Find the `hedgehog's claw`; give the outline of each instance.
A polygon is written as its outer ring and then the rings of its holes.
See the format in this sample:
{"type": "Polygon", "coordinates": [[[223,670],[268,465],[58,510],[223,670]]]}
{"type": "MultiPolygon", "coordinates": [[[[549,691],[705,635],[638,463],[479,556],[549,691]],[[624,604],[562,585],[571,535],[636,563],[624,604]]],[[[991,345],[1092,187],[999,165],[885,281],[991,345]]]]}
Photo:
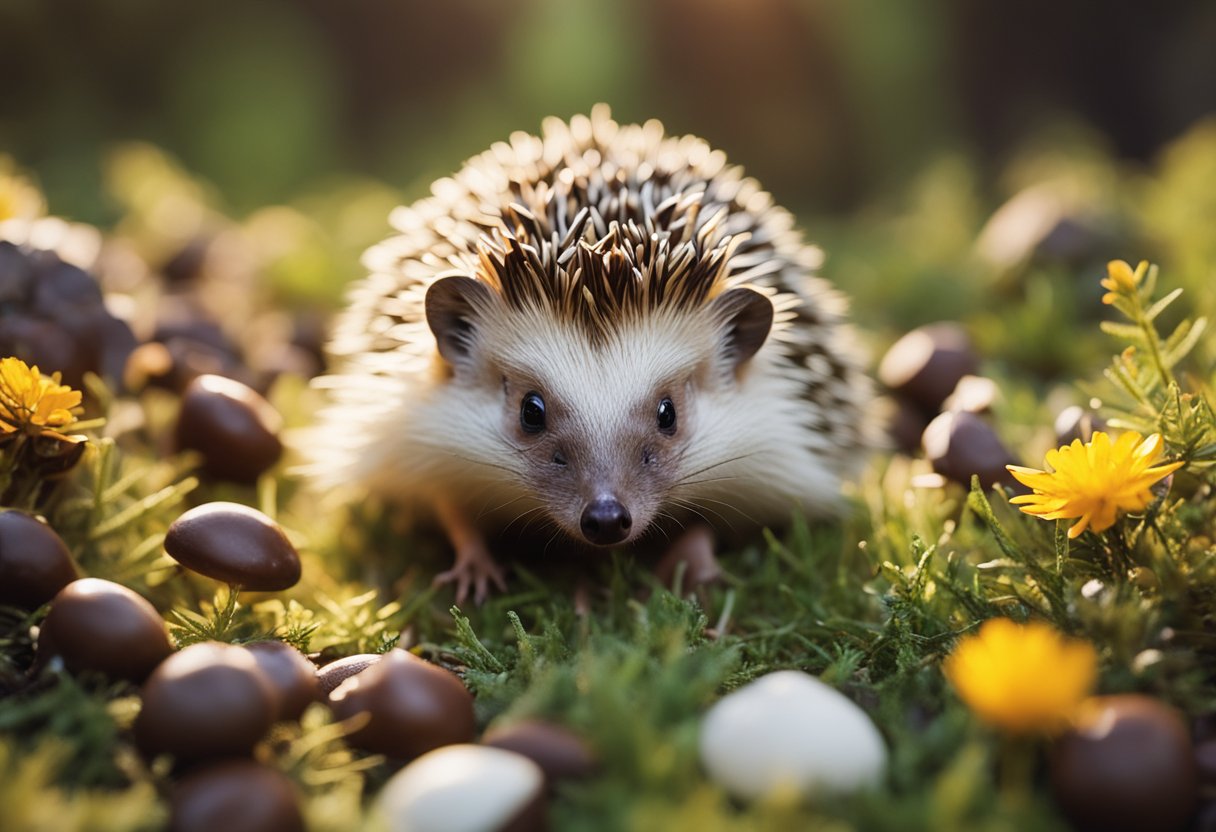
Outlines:
{"type": "Polygon", "coordinates": [[[489,598],[492,584],[499,592],[506,592],[506,582],[503,573],[483,544],[470,542],[456,550],[456,557],[452,568],[436,575],[433,581],[434,587],[455,583],[455,601],[458,606],[468,599],[470,587],[473,591],[473,600],[479,606],[489,598]]]}
{"type": "Polygon", "coordinates": [[[660,581],[677,593],[699,589],[720,579],[722,570],[714,554],[714,539],[712,531],[707,525],[697,524],[690,527],[674,541],[655,567],[656,574],[660,581]]]}

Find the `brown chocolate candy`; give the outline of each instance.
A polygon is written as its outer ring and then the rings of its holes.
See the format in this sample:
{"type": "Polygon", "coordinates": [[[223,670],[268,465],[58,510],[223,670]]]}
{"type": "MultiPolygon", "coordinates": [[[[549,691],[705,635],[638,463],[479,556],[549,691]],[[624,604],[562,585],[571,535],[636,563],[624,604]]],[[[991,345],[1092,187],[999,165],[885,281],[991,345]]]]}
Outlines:
{"type": "Polygon", "coordinates": [[[40,607],[76,578],[78,574],[66,545],[53,529],[31,516],[15,510],[0,512],[0,604],[30,610],[40,607]]]}
{"type": "Polygon", "coordinates": [[[440,746],[471,742],[475,733],[473,699],[458,677],[448,671],[402,650],[392,650],[373,666],[343,682],[329,697],[332,710],[341,721],[363,713],[369,714],[370,721],[347,736],[349,744],[364,750],[402,759],[411,759],[440,746]]]}
{"type": "Polygon", "coordinates": [[[962,378],[978,372],[978,361],[967,333],[958,323],[940,322],[916,328],[898,340],[883,357],[878,370],[879,379],[890,389],[911,400],[929,412],[937,412],[962,378]]]}
{"type": "Polygon", "coordinates": [[[505,727],[491,729],[483,736],[482,744],[515,752],[529,758],[541,768],[550,787],[557,781],[567,779],[583,779],[594,773],[598,767],[598,761],[594,753],[581,737],[565,728],[554,724],[537,720],[526,720],[505,727]]]}
{"type": "Polygon", "coordinates": [[[263,513],[243,505],[226,502],[212,502],[193,508],[182,515],[169,526],[164,543],[167,553],[184,566],[209,577],[256,591],[278,591],[294,586],[300,579],[301,567],[298,554],[281,527],[263,513]]]}
{"type": "Polygon", "coordinates": [[[948,479],[969,486],[972,475],[978,475],[982,486],[987,489],[996,483],[1009,483],[1014,481],[1005,466],[1016,461],[991,428],[981,417],[965,411],[943,413],[935,418],[924,431],[922,442],[927,456],[935,471],[948,479]]]}
{"type": "Polygon", "coordinates": [[[361,672],[376,663],[382,658],[382,654],[357,654],[339,659],[323,666],[316,671],[317,679],[322,693],[327,696],[348,678],[361,672]]]}
{"type": "Polygon", "coordinates": [[[308,705],[320,699],[321,693],[314,666],[305,656],[292,646],[279,641],[262,641],[243,645],[253,655],[263,673],[275,689],[277,702],[277,720],[297,720],[308,705]]]}
{"type": "Polygon", "coordinates": [[[274,721],[276,698],[274,690],[248,651],[227,644],[207,642],[192,645],[169,657],[153,672],[142,688],[142,707],[134,725],[136,744],[148,757],[166,753],[180,760],[195,760],[248,755],[274,721]]]}
{"type": "Polygon", "coordinates": [[[172,792],[169,827],[170,832],[302,832],[305,828],[294,786],[286,776],[279,771],[248,760],[230,760],[193,771],[176,784],[172,792]]]}
{"type": "Polygon", "coordinates": [[[1172,708],[1151,697],[1135,694],[1097,697],[1086,702],[1073,728],[1055,743],[1050,758],[1052,792],[1063,811],[1078,829],[1111,832],[1139,830],[1177,831],[1186,825],[1196,801],[1197,777],[1189,733],[1180,715],[1172,708]]]}
{"type": "Polygon", "coordinates": [[[72,582],[55,596],[49,612],[40,629],[38,645],[40,660],[56,655],[61,657],[66,668],[73,673],[92,671],[138,683],[143,681],[173,650],[168,638],[165,623],[155,608],[144,598],[122,585],[101,579],[87,578],[72,582]]]}
{"type": "Polygon", "coordinates": [[[176,440],[179,448],[199,451],[204,457],[203,469],[208,474],[219,479],[241,482],[253,482],[280,459],[283,448],[278,435],[281,425],[281,417],[262,396],[241,382],[218,375],[201,375],[190,382],[183,395],[176,431],[176,440]]]}
{"type": "Polygon", "coordinates": [[[1080,406],[1070,406],[1059,413],[1054,424],[1054,428],[1059,445],[1067,445],[1078,439],[1083,443],[1088,443],[1091,439],[1094,431],[1105,431],[1106,423],[1095,413],[1080,406]]]}

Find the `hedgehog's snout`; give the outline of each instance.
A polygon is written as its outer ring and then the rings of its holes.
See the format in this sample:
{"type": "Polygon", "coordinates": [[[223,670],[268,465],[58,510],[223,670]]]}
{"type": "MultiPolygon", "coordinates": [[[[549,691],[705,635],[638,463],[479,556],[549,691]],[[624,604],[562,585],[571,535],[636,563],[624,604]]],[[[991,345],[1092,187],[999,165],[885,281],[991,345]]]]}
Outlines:
{"type": "Polygon", "coordinates": [[[587,541],[597,546],[607,546],[622,542],[628,537],[632,526],[632,518],[627,508],[614,497],[600,497],[587,504],[581,515],[580,528],[587,541]]]}

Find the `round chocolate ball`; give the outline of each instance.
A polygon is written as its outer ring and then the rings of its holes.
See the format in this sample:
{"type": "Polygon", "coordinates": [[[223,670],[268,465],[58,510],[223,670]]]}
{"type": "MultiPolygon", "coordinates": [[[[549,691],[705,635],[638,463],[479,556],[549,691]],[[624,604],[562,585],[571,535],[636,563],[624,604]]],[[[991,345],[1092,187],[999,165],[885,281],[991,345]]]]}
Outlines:
{"type": "Polygon", "coordinates": [[[473,699],[458,677],[448,671],[402,650],[392,650],[373,666],[343,682],[329,697],[332,710],[341,721],[363,713],[369,714],[369,721],[346,737],[353,747],[395,758],[410,759],[441,746],[471,742],[475,733],[473,699]]]}
{"type": "Polygon", "coordinates": [[[282,772],[248,760],[231,760],[193,771],[176,784],[171,796],[169,832],[302,832],[305,828],[294,786],[282,772]]]}
{"type": "Polygon", "coordinates": [[[50,600],[62,589],[77,578],[77,571],[67,547],[57,533],[44,523],[20,511],[10,510],[0,513],[0,605],[11,606],[29,610],[36,609],[50,600]]]}
{"type": "Polygon", "coordinates": [[[275,690],[277,702],[277,720],[297,720],[308,705],[320,699],[321,693],[314,666],[305,656],[292,646],[279,641],[262,641],[243,645],[253,655],[261,670],[275,690]]]}
{"type": "Polygon", "coordinates": [[[240,482],[253,482],[280,459],[283,449],[278,433],[281,427],[281,418],[271,405],[255,391],[238,381],[215,375],[202,375],[190,382],[183,395],[176,430],[176,440],[179,448],[199,451],[203,456],[203,470],[209,475],[219,479],[240,482]]]}
{"type": "Polygon", "coordinates": [[[1051,751],[1050,761],[1052,792],[1064,813],[1078,829],[1117,832],[1139,830],[1177,831],[1186,825],[1195,803],[1197,790],[1196,767],[1187,726],[1175,710],[1152,697],[1140,695],[1120,695],[1093,698],[1086,703],[1071,730],[1058,739],[1051,751]]]}
{"type": "Polygon", "coordinates": [[[878,377],[888,388],[910,399],[929,412],[937,412],[962,378],[978,373],[978,361],[967,333],[958,323],[940,322],[916,328],[901,338],[885,353],[878,370],[878,377]]]}
{"type": "Polygon", "coordinates": [[[93,671],[134,682],[141,682],[173,651],[163,620],[155,608],[144,598],[122,585],[101,579],[87,578],[72,582],[56,595],[39,632],[38,651],[41,657],[59,655],[71,673],[93,671]]]}
{"type": "Polygon", "coordinates": [[[515,752],[529,758],[541,768],[550,786],[560,780],[586,778],[596,771],[598,764],[595,754],[581,737],[565,728],[554,724],[537,720],[525,720],[505,727],[491,729],[483,736],[482,744],[515,752]]]}
{"type": "Polygon", "coordinates": [[[980,416],[964,411],[954,411],[941,414],[933,420],[925,430],[922,439],[924,450],[935,471],[948,479],[969,486],[972,475],[978,475],[982,486],[988,488],[997,483],[1009,483],[1014,481],[1005,466],[1016,461],[989,425],[980,416]]]}
{"type": "Polygon", "coordinates": [[[209,577],[255,591],[274,591],[290,588],[300,580],[301,566],[297,552],[279,525],[261,512],[240,504],[225,502],[212,502],[188,510],[169,526],[164,543],[166,552],[183,566],[209,577]]]}
{"type": "Polygon", "coordinates": [[[357,654],[339,659],[323,666],[316,671],[317,679],[322,693],[327,696],[348,678],[361,672],[376,663],[382,658],[382,654],[357,654]]]}
{"type": "Polygon", "coordinates": [[[192,645],[169,657],[157,667],[142,688],[142,707],[134,725],[136,743],[146,755],[170,754],[181,761],[248,755],[273,722],[275,716],[276,694],[249,651],[227,644],[208,642],[192,645]]]}

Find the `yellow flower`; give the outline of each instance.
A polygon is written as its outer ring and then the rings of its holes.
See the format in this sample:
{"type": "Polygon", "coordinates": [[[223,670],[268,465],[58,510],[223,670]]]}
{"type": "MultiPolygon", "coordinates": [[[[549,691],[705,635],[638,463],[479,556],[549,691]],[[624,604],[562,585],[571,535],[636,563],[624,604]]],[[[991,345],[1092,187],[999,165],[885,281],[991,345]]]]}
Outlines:
{"type": "Polygon", "coordinates": [[[0,155],[0,221],[14,218],[32,219],[40,215],[43,210],[41,193],[28,180],[14,172],[11,160],[6,156],[0,155]]]}
{"type": "Polygon", "coordinates": [[[1066,638],[1048,624],[1035,621],[1023,625],[1006,618],[986,620],[976,635],[962,638],[943,664],[943,671],[966,705],[985,721],[1005,731],[1019,734],[1056,732],[1065,726],[1092,688],[1096,675],[1097,655],[1089,642],[1066,638]]]}
{"type": "Polygon", "coordinates": [[[1101,285],[1109,291],[1102,298],[1103,304],[1112,304],[1120,294],[1131,294],[1136,290],[1147,268],[1147,261],[1142,261],[1134,272],[1126,261],[1115,260],[1108,263],[1108,277],[1101,281],[1101,285]]]}
{"type": "Polygon", "coordinates": [[[42,375],[37,366],[31,367],[17,357],[0,358],[0,434],[10,434],[22,428],[38,433],[42,429],[61,429],[71,425],[76,418],[72,410],[80,405],[82,397],[80,392],[59,383],[59,374],[55,373],[49,378],[42,375]]]}
{"type": "Polygon", "coordinates": [[[1115,524],[1119,512],[1141,512],[1155,499],[1149,487],[1182,466],[1182,462],[1160,464],[1163,448],[1161,436],[1157,433],[1144,439],[1135,431],[1124,432],[1113,445],[1107,433],[1095,431],[1090,442],[1083,445],[1078,438],[1072,444],[1047,452],[1046,463],[1054,470],[1049,472],[1012,465],[1006,466],[1014,477],[1033,490],[1033,494],[1015,497],[1010,501],[1020,505],[1023,512],[1048,520],[1080,518],[1068,531],[1069,538],[1075,538],[1088,528],[1100,533],[1115,524]]]}

